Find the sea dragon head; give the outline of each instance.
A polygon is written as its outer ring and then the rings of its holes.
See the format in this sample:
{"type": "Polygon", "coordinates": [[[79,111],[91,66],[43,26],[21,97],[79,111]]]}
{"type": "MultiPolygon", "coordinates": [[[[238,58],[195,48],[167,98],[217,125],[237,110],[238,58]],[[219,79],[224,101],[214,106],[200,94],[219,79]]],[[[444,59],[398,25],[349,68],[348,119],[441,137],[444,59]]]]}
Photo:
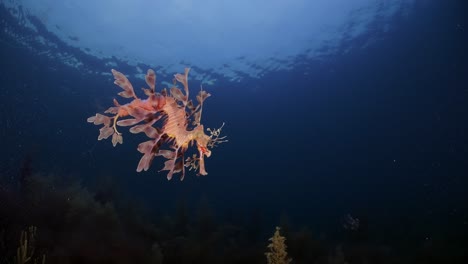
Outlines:
{"type": "Polygon", "coordinates": [[[212,129],[208,128],[209,135],[205,133],[203,125],[199,124],[191,131],[190,135],[190,139],[196,142],[197,147],[199,155],[198,159],[195,154],[193,157],[186,160],[186,164],[193,169],[199,169],[200,175],[207,175],[204,162],[204,157],[211,157],[211,149],[218,145],[222,143],[227,142],[226,136],[220,137],[221,131],[225,123],[218,129],[212,129]]]}

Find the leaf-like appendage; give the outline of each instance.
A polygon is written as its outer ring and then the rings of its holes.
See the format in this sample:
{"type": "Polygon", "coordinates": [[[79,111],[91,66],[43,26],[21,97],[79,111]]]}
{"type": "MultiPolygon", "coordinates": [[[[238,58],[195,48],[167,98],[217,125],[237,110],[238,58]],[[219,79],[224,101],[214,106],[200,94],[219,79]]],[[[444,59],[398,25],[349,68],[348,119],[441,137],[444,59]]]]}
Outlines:
{"type": "Polygon", "coordinates": [[[146,135],[147,137],[151,138],[155,138],[159,136],[159,133],[157,129],[151,126],[147,126],[143,131],[146,135]]]}
{"type": "Polygon", "coordinates": [[[145,154],[140,160],[136,170],[137,172],[141,172],[142,170],[147,171],[149,168],[151,164],[154,157],[154,155],[150,154],[145,154]]]}
{"type": "Polygon", "coordinates": [[[210,96],[211,96],[211,94],[203,90],[201,90],[196,97],[198,102],[201,104],[203,104],[204,100],[210,96]]]}
{"type": "Polygon", "coordinates": [[[111,107],[107,109],[104,113],[113,114],[117,114],[120,107],[111,107]]]}
{"type": "Polygon", "coordinates": [[[174,159],[175,157],[175,152],[170,150],[158,150],[160,151],[156,154],[159,156],[162,156],[167,159],[174,159]]]}
{"type": "Polygon", "coordinates": [[[182,181],[183,180],[185,176],[185,173],[184,162],[182,158],[181,160],[177,161],[174,167],[173,172],[173,173],[177,173],[181,172],[180,180],[182,181]]]}
{"type": "Polygon", "coordinates": [[[121,106],[118,101],[114,98],[113,100],[114,106],[119,107],[121,106]]]}
{"type": "Polygon", "coordinates": [[[117,122],[117,125],[122,126],[132,126],[142,121],[142,119],[138,120],[139,119],[124,119],[126,120],[121,120],[117,122]]]}
{"type": "Polygon", "coordinates": [[[136,119],[140,119],[140,120],[144,119],[147,115],[152,114],[149,111],[139,107],[126,107],[128,108],[124,108],[128,111],[129,115],[133,116],[136,119]]]}
{"type": "Polygon", "coordinates": [[[119,86],[125,91],[118,93],[119,95],[125,98],[130,98],[132,97],[137,98],[134,92],[133,86],[132,85],[129,81],[126,76],[119,72],[113,69],[112,68],[112,73],[115,79],[114,83],[119,86]]]}
{"type": "Polygon", "coordinates": [[[112,137],[112,143],[114,147],[118,144],[118,143],[123,144],[123,138],[121,134],[115,133],[114,133],[112,137]]]}
{"type": "Polygon", "coordinates": [[[170,90],[172,96],[178,101],[183,102],[183,103],[187,101],[187,97],[184,95],[183,94],[180,89],[176,88],[177,87],[172,87],[170,90]]]}
{"type": "Polygon", "coordinates": [[[149,69],[145,77],[146,82],[153,92],[155,91],[155,85],[156,77],[155,72],[151,69],[149,69]]]}
{"type": "Polygon", "coordinates": [[[138,151],[143,154],[150,153],[151,153],[152,150],[154,145],[156,144],[154,140],[150,140],[139,144],[137,148],[138,151]]]}
{"type": "Polygon", "coordinates": [[[194,121],[192,123],[192,125],[199,125],[201,121],[201,111],[198,111],[193,114],[194,118],[193,117],[194,121]]]}
{"type": "Polygon", "coordinates": [[[106,139],[110,136],[114,134],[114,129],[110,127],[106,126],[102,127],[99,131],[100,131],[99,137],[98,135],[98,140],[106,139]]]}
{"type": "Polygon", "coordinates": [[[164,166],[164,168],[162,170],[162,171],[167,170],[168,170],[172,171],[174,168],[175,163],[174,159],[172,159],[165,161],[164,166]]]}
{"type": "Polygon", "coordinates": [[[111,122],[111,118],[107,116],[97,113],[96,115],[88,118],[87,121],[87,122],[92,123],[95,125],[98,125],[103,124],[106,126],[110,126],[111,122]]]}
{"type": "Polygon", "coordinates": [[[142,125],[137,125],[133,127],[130,128],[129,131],[134,134],[141,133],[144,129],[146,126],[146,124],[140,124],[142,125]]]}
{"type": "Polygon", "coordinates": [[[175,79],[179,82],[183,84],[185,93],[185,96],[184,105],[186,105],[188,97],[189,97],[188,79],[188,74],[190,70],[190,68],[185,68],[185,70],[184,75],[178,73],[174,75],[175,79]]]}
{"type": "Polygon", "coordinates": [[[153,95],[154,93],[151,89],[147,89],[143,88],[142,89],[145,95],[147,95],[149,97],[153,95]]]}

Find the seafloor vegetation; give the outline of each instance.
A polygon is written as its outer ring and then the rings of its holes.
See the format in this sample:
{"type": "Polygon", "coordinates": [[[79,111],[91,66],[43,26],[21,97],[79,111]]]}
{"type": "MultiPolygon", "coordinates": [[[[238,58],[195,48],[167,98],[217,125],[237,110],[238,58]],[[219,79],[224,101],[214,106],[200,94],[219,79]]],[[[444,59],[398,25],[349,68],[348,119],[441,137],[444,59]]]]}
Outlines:
{"type": "Polygon", "coordinates": [[[435,244],[414,245],[414,251],[400,252],[387,245],[378,244],[369,240],[365,230],[358,228],[348,228],[341,240],[321,238],[305,228],[297,230],[286,222],[280,223],[281,229],[269,230],[268,234],[262,234],[262,223],[256,215],[246,217],[248,221],[217,220],[207,201],[192,215],[184,204],[180,202],[174,215],[154,215],[131,202],[118,200],[112,188],[102,188],[92,192],[79,183],[63,177],[37,174],[31,167],[31,159],[26,159],[17,177],[0,184],[0,263],[153,263],[204,263],[264,263],[273,264],[300,263],[335,264],[374,263],[462,263],[467,259],[463,249],[452,245],[445,247],[435,244]]]}

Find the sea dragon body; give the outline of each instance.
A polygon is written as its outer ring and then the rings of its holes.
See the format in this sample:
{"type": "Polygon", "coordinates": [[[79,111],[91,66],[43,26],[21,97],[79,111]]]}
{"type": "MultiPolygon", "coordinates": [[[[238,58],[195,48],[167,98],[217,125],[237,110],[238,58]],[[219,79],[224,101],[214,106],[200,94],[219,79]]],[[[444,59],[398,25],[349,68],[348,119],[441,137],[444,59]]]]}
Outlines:
{"type": "Polygon", "coordinates": [[[150,89],[142,88],[148,98],[142,100],[136,96],[132,85],[124,75],[116,70],[112,70],[116,85],[120,86],[124,91],[118,94],[125,98],[135,98],[129,103],[121,105],[114,98],[114,107],[111,107],[104,112],[115,116],[107,116],[98,113],[87,119],[88,122],[103,126],[100,130],[98,141],[112,136],[112,142],[114,146],[123,143],[122,134],[117,130],[117,126],[131,126],[130,133],[139,133],[144,132],[151,140],[139,144],[137,150],[143,155],[137,167],[137,172],[148,170],[155,156],[162,156],[167,159],[162,170],[168,170],[167,179],[171,179],[174,173],[181,173],[181,181],[185,174],[185,167],[192,169],[199,169],[199,175],[207,175],[204,162],[204,157],[210,157],[212,148],[221,143],[226,142],[225,137],[219,137],[222,127],[218,129],[207,129],[211,134],[207,135],[200,121],[204,100],[211,95],[202,89],[196,97],[199,104],[195,107],[189,98],[188,79],[189,68],[185,68],[185,74],[175,74],[174,86],[170,88],[170,96],[165,89],[156,94],[155,87],[156,76],[153,70],[148,70],[145,79],[150,89]],[[194,155],[184,160],[185,151],[195,142],[197,147],[199,156],[194,155]],[[176,81],[183,85],[185,94],[175,86],[176,81]],[[172,150],[159,148],[165,143],[170,144],[172,150]],[[192,124],[193,128],[189,130],[189,118],[193,118],[192,124]],[[164,124],[159,128],[156,123],[162,119],[164,124]],[[132,118],[117,120],[128,116],[132,118]]]}

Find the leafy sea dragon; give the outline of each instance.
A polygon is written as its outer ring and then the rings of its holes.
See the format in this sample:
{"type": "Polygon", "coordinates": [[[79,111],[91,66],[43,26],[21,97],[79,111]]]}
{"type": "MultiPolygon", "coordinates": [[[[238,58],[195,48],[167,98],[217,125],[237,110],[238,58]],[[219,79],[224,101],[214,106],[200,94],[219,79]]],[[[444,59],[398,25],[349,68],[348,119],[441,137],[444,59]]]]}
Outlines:
{"type": "Polygon", "coordinates": [[[199,169],[199,175],[207,175],[205,168],[204,157],[210,157],[212,148],[223,142],[227,142],[226,137],[220,137],[222,126],[218,129],[207,129],[209,136],[205,133],[203,125],[200,123],[204,100],[211,95],[201,89],[196,98],[199,104],[195,106],[189,98],[188,75],[190,68],[185,68],[185,74],[175,74],[173,83],[169,95],[165,88],[158,94],[155,89],[156,75],[154,71],[149,69],[145,77],[149,89],[143,88],[146,99],[141,99],[136,96],[132,85],[124,74],[112,69],[112,73],[115,79],[114,83],[124,90],[118,94],[125,98],[134,98],[131,102],[122,105],[114,99],[114,106],[107,109],[104,113],[113,115],[109,116],[98,113],[94,116],[88,118],[87,121],[96,125],[103,125],[97,140],[108,139],[111,135],[113,147],[123,143],[122,133],[118,131],[117,126],[131,126],[129,131],[134,134],[142,132],[151,140],[139,144],[137,150],[143,154],[137,167],[137,172],[148,170],[155,156],[161,156],[167,159],[162,170],[168,171],[167,178],[171,179],[174,173],[181,173],[181,181],[185,177],[185,166],[195,170],[199,169]],[[185,159],[184,154],[189,147],[195,144],[199,153],[185,159]],[[184,86],[184,92],[175,86],[177,81],[184,86]],[[165,143],[172,149],[160,149],[165,143]]]}

